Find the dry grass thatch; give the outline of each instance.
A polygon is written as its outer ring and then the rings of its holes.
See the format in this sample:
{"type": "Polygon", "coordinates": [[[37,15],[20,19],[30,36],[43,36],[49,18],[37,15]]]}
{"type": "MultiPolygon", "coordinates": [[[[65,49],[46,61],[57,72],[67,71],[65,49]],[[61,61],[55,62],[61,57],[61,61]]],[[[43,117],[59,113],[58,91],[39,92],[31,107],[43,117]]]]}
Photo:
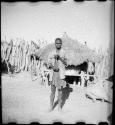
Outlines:
{"type": "MultiPolygon", "coordinates": [[[[62,47],[66,52],[67,60],[69,65],[77,65],[81,64],[85,61],[98,62],[102,61],[101,60],[101,57],[95,52],[87,47],[87,45],[84,45],[80,43],[76,40],[77,41],[70,39],[72,38],[67,37],[69,38],[66,38],[62,37],[62,41],[63,41],[62,47]]],[[[39,50],[36,54],[36,55],[40,57],[41,60],[47,61],[47,56],[48,58],[49,52],[50,52],[55,49],[55,44],[53,43],[54,44],[50,44],[46,46],[46,47],[39,50]]]]}

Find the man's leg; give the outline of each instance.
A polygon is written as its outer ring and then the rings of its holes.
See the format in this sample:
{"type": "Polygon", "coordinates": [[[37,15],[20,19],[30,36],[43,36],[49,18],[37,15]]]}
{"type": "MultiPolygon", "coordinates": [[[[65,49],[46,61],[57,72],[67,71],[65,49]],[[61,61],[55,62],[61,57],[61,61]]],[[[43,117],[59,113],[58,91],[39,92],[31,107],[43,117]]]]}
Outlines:
{"type": "Polygon", "coordinates": [[[50,110],[53,110],[54,102],[55,95],[56,89],[55,85],[52,85],[51,83],[51,89],[50,102],[50,110]]]}
{"type": "Polygon", "coordinates": [[[62,89],[58,89],[58,110],[60,111],[61,110],[62,100],[62,89]]]}

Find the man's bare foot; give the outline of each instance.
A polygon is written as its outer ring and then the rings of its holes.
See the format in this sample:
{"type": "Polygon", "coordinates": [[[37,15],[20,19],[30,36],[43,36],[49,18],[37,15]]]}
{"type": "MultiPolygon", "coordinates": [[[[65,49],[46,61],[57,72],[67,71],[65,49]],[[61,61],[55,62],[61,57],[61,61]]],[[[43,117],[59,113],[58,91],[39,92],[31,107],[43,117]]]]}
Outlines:
{"type": "Polygon", "coordinates": [[[62,112],[62,109],[59,105],[58,110],[60,112],[62,112]]]}

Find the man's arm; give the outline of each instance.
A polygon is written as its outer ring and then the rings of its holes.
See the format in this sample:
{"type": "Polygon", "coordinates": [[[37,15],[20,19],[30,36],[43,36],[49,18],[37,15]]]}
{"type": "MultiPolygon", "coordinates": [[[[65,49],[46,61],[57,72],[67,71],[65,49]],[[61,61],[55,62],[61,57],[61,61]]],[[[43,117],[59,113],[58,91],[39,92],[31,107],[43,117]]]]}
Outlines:
{"type": "Polygon", "coordinates": [[[65,66],[67,66],[67,59],[65,57],[63,58],[59,56],[59,60],[62,61],[65,66]]]}
{"type": "Polygon", "coordinates": [[[56,68],[58,67],[56,67],[52,64],[55,64],[53,62],[54,58],[53,54],[54,55],[52,51],[50,54],[49,52],[48,60],[47,64],[49,69],[53,69],[54,71],[59,69],[56,68]]]}

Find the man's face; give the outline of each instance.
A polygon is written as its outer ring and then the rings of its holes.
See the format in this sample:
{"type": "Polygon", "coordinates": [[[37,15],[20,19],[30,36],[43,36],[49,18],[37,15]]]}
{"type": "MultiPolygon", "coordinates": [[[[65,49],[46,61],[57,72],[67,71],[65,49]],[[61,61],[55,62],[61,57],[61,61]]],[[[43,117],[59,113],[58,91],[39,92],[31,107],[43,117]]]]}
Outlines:
{"type": "Polygon", "coordinates": [[[61,49],[62,43],[62,41],[58,40],[56,40],[55,43],[56,49],[61,49]]]}

